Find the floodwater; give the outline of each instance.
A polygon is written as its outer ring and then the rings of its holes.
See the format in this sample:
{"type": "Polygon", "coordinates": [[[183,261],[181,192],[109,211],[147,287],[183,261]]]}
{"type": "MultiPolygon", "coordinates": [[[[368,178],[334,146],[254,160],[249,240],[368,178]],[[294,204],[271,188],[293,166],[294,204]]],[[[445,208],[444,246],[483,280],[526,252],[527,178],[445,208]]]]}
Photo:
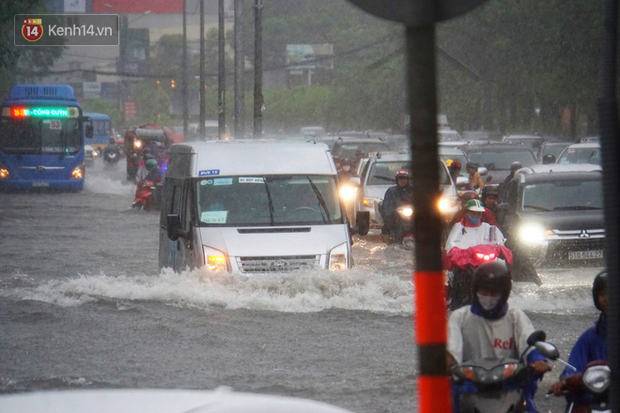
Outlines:
{"type": "MultiPolygon", "coordinates": [[[[115,170],[104,169],[99,161],[87,171],[85,190],[80,193],[0,193],[0,393],[72,388],[168,388],[213,389],[226,385],[238,391],[294,396],[323,401],[360,413],[416,411],[417,352],[413,332],[412,253],[397,246],[385,246],[376,238],[357,239],[353,250],[356,268],[340,273],[317,271],[280,275],[245,276],[212,274],[200,269],[180,274],[157,270],[158,214],[131,210],[134,188],[123,181],[122,161],[115,170]]],[[[590,283],[601,268],[541,269],[542,287],[516,282],[510,303],[523,309],[565,357],[581,332],[595,321],[596,312],[591,303],[590,283]]],[[[546,390],[562,369],[560,365],[543,380],[536,400],[541,411],[561,411],[563,400],[545,398],[546,390]]]]}

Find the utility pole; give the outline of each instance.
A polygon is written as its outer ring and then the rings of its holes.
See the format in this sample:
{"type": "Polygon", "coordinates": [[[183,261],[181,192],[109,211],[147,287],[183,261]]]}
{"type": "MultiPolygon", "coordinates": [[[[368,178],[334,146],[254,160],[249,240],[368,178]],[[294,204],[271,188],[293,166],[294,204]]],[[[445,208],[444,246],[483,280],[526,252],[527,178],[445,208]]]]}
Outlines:
{"type": "Polygon", "coordinates": [[[200,80],[199,101],[199,125],[198,129],[200,138],[205,136],[205,75],[204,71],[205,61],[205,49],[204,26],[204,0],[200,0],[200,65],[199,76],[200,80]]]}
{"type": "Polygon", "coordinates": [[[234,20],[235,60],[235,79],[234,83],[235,103],[235,137],[242,138],[245,136],[245,124],[244,101],[244,66],[245,61],[244,56],[243,31],[243,0],[235,0],[234,5],[234,20]]]}
{"type": "Polygon", "coordinates": [[[262,64],[262,18],[263,0],[255,0],[255,46],[254,81],[254,138],[260,138],[262,135],[262,114],[264,101],[262,91],[262,79],[263,75],[262,64]]]}
{"type": "Polygon", "coordinates": [[[182,90],[183,124],[184,136],[187,137],[188,135],[188,112],[187,89],[188,89],[187,80],[188,71],[187,64],[187,39],[186,8],[186,4],[187,0],[183,0],[183,17],[182,21],[183,29],[183,49],[182,54],[183,58],[182,67],[182,90]]]}
{"type": "Polygon", "coordinates": [[[225,96],[225,91],[226,87],[225,82],[225,30],[224,7],[224,0],[219,0],[218,9],[218,135],[220,140],[224,138],[226,124],[225,107],[226,103],[225,96]]]}

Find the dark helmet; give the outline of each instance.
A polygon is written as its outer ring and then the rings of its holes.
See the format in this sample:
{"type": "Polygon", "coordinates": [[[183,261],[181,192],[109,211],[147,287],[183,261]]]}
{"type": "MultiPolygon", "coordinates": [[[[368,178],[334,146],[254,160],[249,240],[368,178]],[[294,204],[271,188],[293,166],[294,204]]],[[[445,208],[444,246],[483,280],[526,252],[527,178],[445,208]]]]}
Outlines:
{"type": "Polygon", "coordinates": [[[484,187],[483,186],[481,197],[483,199],[490,195],[498,197],[499,195],[499,191],[497,186],[493,185],[488,185],[484,187]]]}
{"type": "Polygon", "coordinates": [[[143,159],[145,160],[146,163],[146,161],[154,159],[153,155],[150,153],[146,153],[143,155],[143,159]]]}
{"type": "Polygon", "coordinates": [[[473,199],[477,199],[478,197],[478,196],[475,192],[471,191],[467,191],[467,192],[462,193],[460,197],[462,202],[465,204],[466,203],[470,200],[473,199]]]}
{"type": "Polygon", "coordinates": [[[409,172],[405,169],[399,169],[396,174],[395,177],[396,180],[400,179],[398,178],[403,178],[403,177],[408,179],[409,177],[409,172]]]}
{"type": "Polygon", "coordinates": [[[602,270],[595,278],[593,284],[592,291],[593,299],[595,306],[599,311],[603,311],[598,301],[598,296],[606,291],[607,291],[607,281],[608,277],[607,270],[602,270]]]}
{"type": "Polygon", "coordinates": [[[550,154],[547,154],[543,156],[542,161],[543,164],[550,164],[555,163],[556,159],[554,155],[550,154]]]}
{"type": "Polygon", "coordinates": [[[507,301],[511,291],[512,284],[511,275],[505,261],[496,258],[496,260],[482,264],[474,271],[472,287],[474,301],[479,304],[476,292],[483,287],[490,290],[500,292],[500,300],[494,309],[488,311],[491,312],[501,309],[507,301]]]}
{"type": "Polygon", "coordinates": [[[153,170],[153,169],[157,168],[158,165],[156,160],[154,159],[148,159],[145,164],[147,169],[149,170],[153,170]]]}

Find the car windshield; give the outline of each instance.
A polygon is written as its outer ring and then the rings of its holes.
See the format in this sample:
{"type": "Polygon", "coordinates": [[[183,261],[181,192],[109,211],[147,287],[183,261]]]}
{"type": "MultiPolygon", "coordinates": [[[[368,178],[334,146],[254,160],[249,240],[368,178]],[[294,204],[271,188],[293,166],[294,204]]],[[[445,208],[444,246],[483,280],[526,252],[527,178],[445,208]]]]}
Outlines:
{"type": "Polygon", "coordinates": [[[473,150],[466,153],[471,161],[486,167],[490,170],[509,170],[513,162],[520,162],[525,167],[536,164],[536,160],[533,154],[528,150],[517,150],[495,151],[473,150]]]}
{"type": "Polygon", "coordinates": [[[562,154],[556,163],[564,164],[575,163],[582,163],[601,164],[602,160],[600,151],[600,147],[580,148],[572,148],[568,147],[562,154]]]}
{"type": "Polygon", "coordinates": [[[241,176],[201,179],[197,181],[198,216],[202,226],[254,226],[277,225],[320,225],[342,223],[342,216],[334,177],[319,175],[279,175],[277,176],[241,176]]]}
{"type": "Polygon", "coordinates": [[[354,159],[356,151],[361,149],[366,156],[370,153],[383,152],[391,150],[389,144],[385,142],[353,142],[349,143],[344,143],[339,147],[335,147],[333,155],[345,159],[345,158],[354,159]]]}
{"type": "MultiPolygon", "coordinates": [[[[402,169],[411,170],[411,162],[407,160],[400,161],[379,161],[374,163],[371,167],[366,185],[378,185],[395,184],[395,177],[398,170],[402,169]]],[[[439,163],[439,179],[440,185],[450,185],[450,179],[443,164],[444,163],[439,163]]]]}
{"type": "Polygon", "coordinates": [[[564,210],[603,209],[602,180],[564,180],[552,182],[543,182],[534,184],[526,185],[524,189],[522,206],[523,210],[545,211],[564,210]]]}

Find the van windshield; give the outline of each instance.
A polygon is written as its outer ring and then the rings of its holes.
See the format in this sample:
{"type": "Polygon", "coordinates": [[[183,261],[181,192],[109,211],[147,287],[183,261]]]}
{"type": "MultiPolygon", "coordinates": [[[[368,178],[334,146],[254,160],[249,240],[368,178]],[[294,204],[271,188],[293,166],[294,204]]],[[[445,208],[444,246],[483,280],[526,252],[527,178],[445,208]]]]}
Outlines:
{"type": "Polygon", "coordinates": [[[343,222],[334,176],[314,175],[299,175],[213,177],[197,179],[198,218],[201,226],[248,226],[315,225],[338,224],[343,222]]]}

